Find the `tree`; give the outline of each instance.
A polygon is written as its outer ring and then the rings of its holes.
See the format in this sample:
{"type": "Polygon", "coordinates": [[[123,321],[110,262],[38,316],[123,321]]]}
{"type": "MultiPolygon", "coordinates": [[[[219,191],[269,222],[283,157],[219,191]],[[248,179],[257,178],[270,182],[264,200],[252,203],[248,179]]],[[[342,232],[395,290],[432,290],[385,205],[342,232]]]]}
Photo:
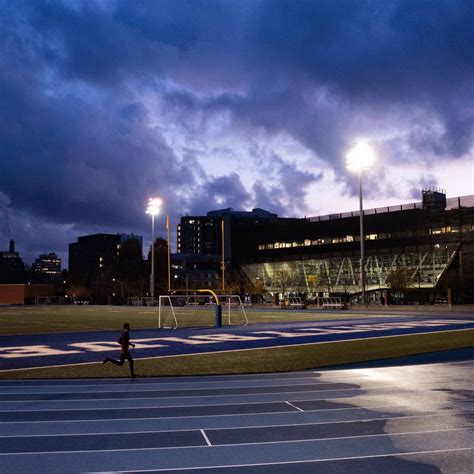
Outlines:
{"type": "Polygon", "coordinates": [[[284,270],[280,270],[276,272],[275,277],[274,286],[284,295],[288,290],[294,283],[295,279],[293,275],[288,271],[284,270]]]}
{"type": "Polygon", "coordinates": [[[416,279],[414,275],[412,270],[406,267],[396,267],[390,271],[387,277],[386,281],[391,290],[396,291],[401,291],[410,287],[415,283],[416,279]]]}
{"type": "Polygon", "coordinates": [[[67,291],[68,296],[71,296],[73,300],[78,300],[85,298],[89,298],[91,295],[91,289],[86,286],[79,283],[71,283],[67,291]]]}

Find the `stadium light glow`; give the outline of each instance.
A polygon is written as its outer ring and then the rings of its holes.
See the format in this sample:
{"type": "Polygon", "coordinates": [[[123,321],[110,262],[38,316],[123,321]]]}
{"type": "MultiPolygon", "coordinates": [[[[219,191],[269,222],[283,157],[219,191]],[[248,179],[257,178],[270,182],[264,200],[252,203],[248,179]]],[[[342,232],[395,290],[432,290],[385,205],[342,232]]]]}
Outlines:
{"type": "Polygon", "coordinates": [[[160,198],[153,197],[155,198],[149,198],[148,202],[148,206],[146,212],[148,214],[152,216],[155,216],[159,214],[162,201],[160,198]]]}
{"type": "Polygon", "coordinates": [[[376,161],[376,155],[372,147],[367,143],[362,141],[359,142],[348,151],[346,155],[346,166],[348,170],[356,172],[360,172],[364,170],[370,169],[376,161]]]}

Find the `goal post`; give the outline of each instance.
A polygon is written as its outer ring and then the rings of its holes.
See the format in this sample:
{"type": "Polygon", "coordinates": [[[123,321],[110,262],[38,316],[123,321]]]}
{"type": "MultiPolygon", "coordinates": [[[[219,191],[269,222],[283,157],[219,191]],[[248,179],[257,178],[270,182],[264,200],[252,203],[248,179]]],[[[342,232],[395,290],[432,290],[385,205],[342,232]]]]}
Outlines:
{"type": "Polygon", "coordinates": [[[158,298],[158,328],[164,328],[191,327],[220,327],[222,323],[231,325],[248,324],[248,318],[243,303],[238,295],[228,295],[204,294],[204,289],[203,293],[195,294],[186,294],[160,295],[158,298]]]}

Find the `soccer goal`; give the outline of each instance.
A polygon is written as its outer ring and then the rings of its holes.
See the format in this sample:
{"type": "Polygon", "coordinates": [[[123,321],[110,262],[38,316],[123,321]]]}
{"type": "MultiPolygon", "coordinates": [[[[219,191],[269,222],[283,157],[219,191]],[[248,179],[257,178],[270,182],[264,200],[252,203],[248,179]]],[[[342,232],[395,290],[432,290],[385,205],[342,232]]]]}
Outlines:
{"type": "MultiPolygon", "coordinates": [[[[158,299],[158,306],[159,314],[158,328],[192,327],[207,326],[211,327],[215,326],[215,314],[216,301],[211,295],[178,295],[160,295],[158,299]]],[[[243,304],[239,295],[219,295],[218,297],[222,308],[222,322],[231,325],[244,325],[248,324],[248,318],[243,304]]]]}

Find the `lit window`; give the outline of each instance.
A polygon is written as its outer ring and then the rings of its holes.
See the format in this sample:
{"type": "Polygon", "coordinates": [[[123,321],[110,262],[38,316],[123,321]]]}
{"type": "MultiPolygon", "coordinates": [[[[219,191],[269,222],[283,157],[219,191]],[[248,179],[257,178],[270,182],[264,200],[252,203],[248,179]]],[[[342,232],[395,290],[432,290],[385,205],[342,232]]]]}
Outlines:
{"type": "Polygon", "coordinates": [[[306,246],[310,246],[311,244],[311,240],[309,239],[305,239],[304,241],[304,245],[306,246]]]}

